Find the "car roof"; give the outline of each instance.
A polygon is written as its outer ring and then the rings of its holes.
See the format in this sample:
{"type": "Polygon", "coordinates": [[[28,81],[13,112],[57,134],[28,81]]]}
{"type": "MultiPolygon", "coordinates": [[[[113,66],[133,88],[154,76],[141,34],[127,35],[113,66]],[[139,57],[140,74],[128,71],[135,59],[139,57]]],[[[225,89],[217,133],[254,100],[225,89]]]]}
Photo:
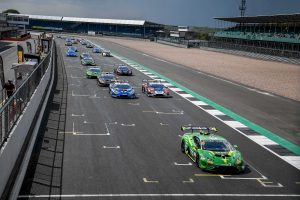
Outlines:
{"type": "Polygon", "coordinates": [[[100,71],[100,67],[91,67],[93,68],[88,68],[88,70],[99,69],[100,71]]]}
{"type": "Polygon", "coordinates": [[[209,134],[205,135],[206,134],[202,134],[199,132],[193,132],[195,133],[191,133],[193,137],[195,136],[199,138],[201,140],[211,140],[209,141],[213,140],[218,141],[222,140],[223,141],[227,141],[224,137],[217,135],[213,134],[209,134]]]}

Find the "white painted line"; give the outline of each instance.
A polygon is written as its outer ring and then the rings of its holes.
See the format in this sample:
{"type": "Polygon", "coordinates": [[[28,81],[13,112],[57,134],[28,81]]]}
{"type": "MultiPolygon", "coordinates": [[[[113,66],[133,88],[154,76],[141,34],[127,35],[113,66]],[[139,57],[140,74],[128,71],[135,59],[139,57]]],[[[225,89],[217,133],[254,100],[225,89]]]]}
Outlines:
{"type": "Polygon", "coordinates": [[[179,166],[192,166],[193,164],[191,162],[187,163],[180,163],[174,162],[174,165],[179,166]]]}
{"type": "Polygon", "coordinates": [[[188,181],[181,181],[184,183],[194,183],[194,180],[190,178],[188,181]]]}
{"type": "Polygon", "coordinates": [[[104,146],[101,148],[108,149],[120,149],[120,146],[104,146]]]}
{"type": "Polygon", "coordinates": [[[181,96],[185,98],[193,97],[193,96],[187,93],[188,94],[178,94],[181,96]]]}
{"type": "Polygon", "coordinates": [[[233,128],[245,128],[248,126],[246,126],[241,123],[237,121],[223,121],[224,123],[233,128]]]}
{"type": "Polygon", "coordinates": [[[256,180],[261,178],[248,177],[250,178],[244,177],[227,177],[223,175],[219,175],[220,178],[223,179],[239,180],[256,180]]]}
{"type": "Polygon", "coordinates": [[[139,106],[141,104],[139,103],[127,103],[130,105],[139,106]]]}
{"type": "Polygon", "coordinates": [[[181,115],[185,113],[183,112],[174,112],[170,113],[160,112],[156,112],[156,114],[170,115],[181,115]]]}
{"type": "Polygon", "coordinates": [[[155,76],[148,75],[150,78],[155,80],[155,79],[159,77],[155,76]]]}
{"type": "Polygon", "coordinates": [[[152,73],[148,72],[144,72],[145,75],[154,75],[152,73]]]}
{"type": "Polygon", "coordinates": [[[285,187],[283,185],[279,183],[275,184],[272,182],[266,182],[260,179],[257,179],[257,180],[263,187],[272,188],[278,188],[285,187]]]}
{"type": "Polygon", "coordinates": [[[168,126],[170,124],[160,123],[161,126],[168,126]]]}
{"type": "Polygon", "coordinates": [[[213,116],[220,115],[226,115],[224,113],[218,110],[204,110],[211,115],[215,115],[213,116]]]}
{"type": "Polygon", "coordinates": [[[299,170],[300,170],[300,156],[281,156],[281,158],[295,167],[299,170]]]}
{"type": "Polygon", "coordinates": [[[82,114],[78,115],[74,114],[70,115],[73,117],[84,117],[86,115],[82,114]]]}
{"type": "Polygon", "coordinates": [[[204,106],[209,104],[204,103],[206,102],[200,101],[189,101],[192,103],[197,106],[204,106]]]}
{"type": "Polygon", "coordinates": [[[93,124],[95,122],[91,122],[85,121],[82,123],[87,124],[93,124]]]}
{"type": "Polygon", "coordinates": [[[249,135],[248,137],[255,142],[260,144],[263,145],[278,145],[277,143],[264,136],[260,135],[249,135]]]}
{"type": "Polygon", "coordinates": [[[139,194],[128,193],[126,194],[74,194],[52,195],[19,195],[18,198],[75,198],[79,197],[81,198],[102,197],[275,197],[283,197],[281,198],[290,197],[300,197],[300,194],[287,194],[273,193],[275,194],[270,193],[268,194],[264,193],[258,194],[260,193],[243,193],[233,194],[211,193],[180,193],[174,193],[176,194],[168,193],[161,193],[143,194],[139,193],[139,194]]]}
{"type": "Polygon", "coordinates": [[[145,178],[143,178],[143,181],[146,183],[159,183],[159,181],[148,180],[145,178]]]}
{"type": "Polygon", "coordinates": [[[126,124],[122,123],[119,125],[129,127],[134,127],[136,125],[134,124],[126,124]]]}
{"type": "Polygon", "coordinates": [[[175,87],[177,88],[171,88],[169,89],[176,92],[180,91],[184,91],[182,89],[175,87]]]}
{"type": "Polygon", "coordinates": [[[147,72],[147,70],[141,69],[138,71],[143,72],[147,72]]]}

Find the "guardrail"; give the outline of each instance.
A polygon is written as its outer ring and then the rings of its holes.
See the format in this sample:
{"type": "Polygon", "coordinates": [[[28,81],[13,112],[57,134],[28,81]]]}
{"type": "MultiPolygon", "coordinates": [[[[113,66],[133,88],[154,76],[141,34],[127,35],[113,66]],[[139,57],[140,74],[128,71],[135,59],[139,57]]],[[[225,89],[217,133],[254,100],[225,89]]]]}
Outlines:
{"type": "Polygon", "coordinates": [[[2,101],[4,97],[4,104],[0,110],[0,149],[1,149],[9,137],[12,129],[22,114],[35,90],[39,84],[49,65],[51,56],[53,53],[53,41],[51,45],[51,50],[41,62],[27,78],[23,83],[14,93],[9,99],[5,99],[7,97],[2,93],[2,101]]]}

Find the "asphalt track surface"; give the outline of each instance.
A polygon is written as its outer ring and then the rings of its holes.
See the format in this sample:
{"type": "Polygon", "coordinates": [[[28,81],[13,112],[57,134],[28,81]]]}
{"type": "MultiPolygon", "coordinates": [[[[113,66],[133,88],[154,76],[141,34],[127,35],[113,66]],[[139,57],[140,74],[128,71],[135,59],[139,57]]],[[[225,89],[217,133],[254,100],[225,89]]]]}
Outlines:
{"type": "MultiPolygon", "coordinates": [[[[272,154],[226,125],[176,94],[172,93],[173,98],[150,98],[141,93],[141,80],[150,78],[133,69],[134,77],[119,77],[129,81],[135,88],[138,99],[114,99],[109,96],[107,88],[99,87],[94,79],[86,79],[84,75],[86,67],[80,65],[79,58],[67,58],[64,54],[66,48],[63,40],[57,40],[57,44],[61,52],[58,61],[58,71],[57,85],[48,107],[37,145],[32,155],[31,162],[20,193],[20,199],[32,198],[45,199],[173,199],[292,199],[299,198],[300,176],[299,170],[272,154]],[[245,172],[241,174],[230,174],[226,173],[218,174],[203,171],[197,168],[187,156],[180,152],[180,126],[187,124],[216,127],[220,130],[218,134],[226,137],[231,143],[239,146],[247,166],[245,172]]],[[[113,57],[103,57],[98,54],[92,54],[98,66],[103,66],[103,71],[112,71],[112,65],[122,62],[113,57]]],[[[92,51],[78,43],[79,52],[92,51]]],[[[169,72],[169,76],[176,78],[178,72],[169,72]]],[[[149,59],[149,65],[158,61],[149,59]]]]}

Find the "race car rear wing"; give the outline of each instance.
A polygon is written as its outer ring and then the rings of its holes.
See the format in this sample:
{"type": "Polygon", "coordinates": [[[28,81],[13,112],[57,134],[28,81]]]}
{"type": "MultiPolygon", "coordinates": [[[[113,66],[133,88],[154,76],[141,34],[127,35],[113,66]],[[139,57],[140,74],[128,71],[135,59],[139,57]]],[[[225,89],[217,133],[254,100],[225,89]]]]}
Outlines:
{"type": "Polygon", "coordinates": [[[201,132],[206,134],[210,134],[211,131],[216,132],[218,131],[217,128],[213,127],[208,127],[192,126],[181,126],[181,130],[184,131],[186,131],[191,130],[193,134],[194,131],[199,131],[201,134],[201,132]]]}

